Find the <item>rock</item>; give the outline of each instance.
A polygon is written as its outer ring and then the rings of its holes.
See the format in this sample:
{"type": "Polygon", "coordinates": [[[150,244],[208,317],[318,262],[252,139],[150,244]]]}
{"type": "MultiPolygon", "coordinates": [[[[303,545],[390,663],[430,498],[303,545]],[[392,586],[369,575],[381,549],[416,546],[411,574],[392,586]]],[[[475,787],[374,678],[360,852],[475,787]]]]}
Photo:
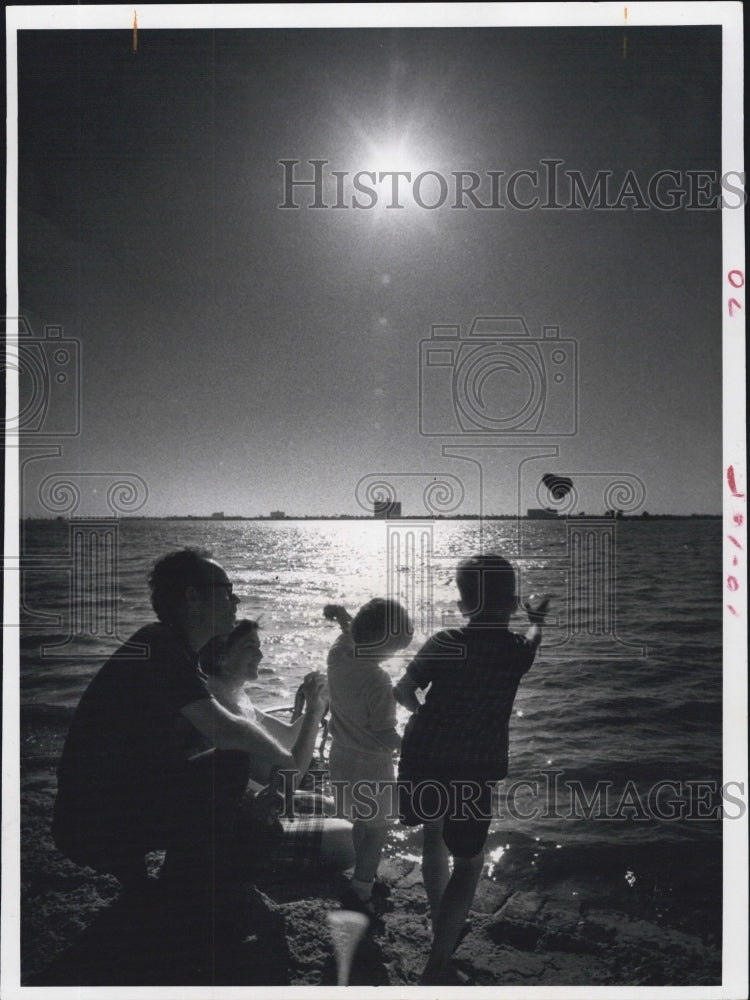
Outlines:
{"type": "Polygon", "coordinates": [[[396,858],[390,858],[382,860],[378,870],[378,877],[390,887],[397,883],[412,871],[418,862],[411,860],[396,858]]]}
{"type": "Polygon", "coordinates": [[[497,943],[503,944],[507,943],[520,950],[530,951],[535,948],[543,932],[542,927],[537,924],[535,919],[544,902],[544,898],[536,893],[530,892],[516,892],[502,907],[493,921],[487,926],[487,932],[490,938],[497,943]]]}
{"type": "Polygon", "coordinates": [[[541,913],[541,918],[544,923],[546,932],[557,934],[574,934],[583,923],[578,907],[565,907],[548,900],[544,903],[541,913]]]}
{"type": "Polygon", "coordinates": [[[506,920],[515,921],[533,921],[543,906],[545,899],[540,894],[533,892],[515,892],[508,900],[500,912],[501,917],[506,920]]]}
{"type": "Polygon", "coordinates": [[[500,984],[517,982],[520,977],[522,980],[537,979],[541,977],[545,968],[545,960],[543,956],[516,951],[507,947],[501,950],[500,955],[495,957],[495,975],[500,974],[495,981],[500,984]]]}
{"type": "Polygon", "coordinates": [[[594,953],[599,950],[599,944],[591,939],[582,937],[580,933],[584,923],[577,908],[562,906],[558,903],[547,899],[541,912],[541,919],[543,924],[542,933],[537,945],[538,950],[557,952],[565,952],[580,955],[594,953]]]}
{"type": "Polygon", "coordinates": [[[414,862],[408,870],[402,873],[398,879],[394,884],[395,888],[403,890],[410,889],[418,885],[423,885],[423,880],[421,866],[419,862],[414,862]]]}
{"type": "Polygon", "coordinates": [[[495,883],[487,879],[481,879],[471,908],[473,912],[492,914],[507,902],[512,893],[511,887],[503,884],[495,883]]]}
{"type": "Polygon", "coordinates": [[[539,979],[544,984],[565,986],[590,985],[606,985],[612,982],[611,973],[604,961],[590,955],[580,955],[562,954],[558,952],[545,953],[544,969],[539,979]]]}

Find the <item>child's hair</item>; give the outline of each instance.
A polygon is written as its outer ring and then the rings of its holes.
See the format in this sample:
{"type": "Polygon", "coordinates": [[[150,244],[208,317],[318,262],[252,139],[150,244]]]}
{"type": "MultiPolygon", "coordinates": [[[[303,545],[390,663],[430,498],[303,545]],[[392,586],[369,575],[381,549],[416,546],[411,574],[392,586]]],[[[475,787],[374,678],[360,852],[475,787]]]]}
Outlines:
{"type": "Polygon", "coordinates": [[[456,583],[466,612],[470,615],[476,615],[482,612],[495,612],[513,610],[516,600],[516,577],[514,568],[506,559],[495,554],[479,554],[464,560],[459,564],[456,575],[456,583]]]}
{"type": "Polygon", "coordinates": [[[201,669],[210,676],[214,676],[220,672],[223,661],[237,641],[247,634],[259,630],[259,621],[248,619],[241,619],[235,626],[232,632],[227,635],[216,635],[201,649],[199,657],[201,669]]]}
{"type": "Polygon", "coordinates": [[[358,647],[372,647],[372,652],[381,651],[386,647],[390,654],[405,648],[410,644],[413,636],[413,625],[405,608],[396,600],[384,598],[374,598],[361,607],[352,621],[350,630],[353,641],[358,647]]]}

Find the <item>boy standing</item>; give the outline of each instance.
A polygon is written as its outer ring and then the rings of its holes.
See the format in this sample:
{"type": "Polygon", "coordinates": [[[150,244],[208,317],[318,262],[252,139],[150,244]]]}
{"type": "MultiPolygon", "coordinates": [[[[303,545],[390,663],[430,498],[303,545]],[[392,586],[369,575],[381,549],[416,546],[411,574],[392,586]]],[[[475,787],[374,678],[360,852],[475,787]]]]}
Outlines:
{"type": "Polygon", "coordinates": [[[420,981],[424,985],[446,984],[450,976],[449,962],[465,924],[484,862],[484,846],[492,816],[492,788],[508,771],[508,722],[519,683],[530,667],[538,647],[549,598],[531,599],[524,604],[531,627],[525,637],[509,631],[508,622],[517,605],[515,571],[509,562],[498,555],[474,555],[459,565],[456,580],[460,596],[457,607],[469,620],[465,627],[437,632],[421,648],[394,689],[396,700],[414,713],[404,732],[399,769],[399,807],[403,825],[424,825],[423,876],[431,914],[433,940],[430,955],[420,981]],[[422,704],[414,692],[430,687],[422,704]],[[453,873],[449,873],[448,854],[453,855],[453,873]]]}

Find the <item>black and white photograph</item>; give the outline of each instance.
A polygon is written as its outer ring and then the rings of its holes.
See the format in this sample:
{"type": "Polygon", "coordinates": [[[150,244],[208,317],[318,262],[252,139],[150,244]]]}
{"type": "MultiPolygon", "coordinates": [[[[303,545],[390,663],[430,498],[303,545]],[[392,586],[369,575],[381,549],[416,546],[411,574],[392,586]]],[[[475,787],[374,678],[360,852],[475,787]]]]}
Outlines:
{"type": "Polygon", "coordinates": [[[222,997],[341,985],[445,997],[456,989],[593,988],[589,996],[677,996],[687,986],[717,1000],[747,995],[747,581],[742,4],[290,4],[7,7],[7,295],[4,319],[5,439],[2,923],[2,997],[82,995],[222,997]]]}

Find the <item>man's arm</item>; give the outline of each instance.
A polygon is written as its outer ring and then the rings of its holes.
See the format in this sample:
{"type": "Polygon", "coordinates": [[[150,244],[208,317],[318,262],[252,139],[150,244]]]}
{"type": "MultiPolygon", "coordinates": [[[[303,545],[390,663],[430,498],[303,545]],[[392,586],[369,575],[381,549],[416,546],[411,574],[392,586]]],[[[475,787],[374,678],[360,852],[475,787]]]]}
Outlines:
{"type": "Polygon", "coordinates": [[[302,718],[291,753],[261,727],[240,716],[233,715],[213,698],[202,699],[189,704],[182,709],[183,716],[217,749],[239,750],[249,754],[251,762],[251,777],[265,785],[271,767],[275,766],[281,770],[306,772],[312,756],[320,722],[325,706],[325,679],[318,673],[314,672],[306,676],[304,683],[306,699],[305,713],[302,718]]]}
{"type": "Polygon", "coordinates": [[[213,698],[204,698],[184,706],[180,712],[215,748],[225,750],[237,750],[247,753],[251,760],[251,771],[253,779],[265,784],[270,768],[275,765],[283,769],[297,769],[294,755],[255,723],[243,717],[231,713],[213,698]]]}

